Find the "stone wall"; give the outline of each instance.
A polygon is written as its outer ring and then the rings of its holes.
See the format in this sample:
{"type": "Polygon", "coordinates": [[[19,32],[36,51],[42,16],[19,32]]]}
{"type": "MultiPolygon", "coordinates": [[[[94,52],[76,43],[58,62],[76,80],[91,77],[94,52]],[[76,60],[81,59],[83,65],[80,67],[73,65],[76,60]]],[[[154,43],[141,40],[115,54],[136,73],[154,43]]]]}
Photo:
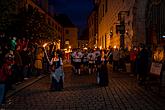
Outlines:
{"type": "Polygon", "coordinates": [[[135,5],[136,9],[136,15],[133,17],[135,17],[135,21],[132,22],[135,22],[135,26],[134,24],[136,30],[134,30],[134,38],[133,40],[137,43],[133,45],[138,45],[140,43],[144,43],[145,45],[146,41],[146,26],[145,22],[146,18],[146,9],[148,1],[149,0],[139,0],[138,3],[137,1],[135,5]]]}
{"type": "Polygon", "coordinates": [[[124,15],[125,17],[126,24],[126,29],[130,29],[128,31],[129,35],[126,37],[131,37],[131,38],[126,39],[128,40],[132,39],[132,30],[132,25],[131,25],[133,21],[132,22],[133,17],[132,13],[132,9],[135,1],[133,0],[108,0],[107,8],[108,6],[107,12],[103,11],[106,5],[105,2],[105,0],[102,0],[102,1],[99,6],[99,14],[98,37],[98,46],[103,46],[101,47],[106,48],[110,46],[112,47],[116,45],[119,49],[120,45],[120,34],[118,33],[116,33],[116,25],[119,25],[120,23],[120,21],[118,19],[118,13],[122,11],[128,11],[130,12],[129,16],[124,15]],[[113,36],[110,37],[109,34],[112,30],[113,36]],[[106,42],[103,40],[106,39],[106,42]],[[129,26],[128,24],[129,21],[129,26]]]}

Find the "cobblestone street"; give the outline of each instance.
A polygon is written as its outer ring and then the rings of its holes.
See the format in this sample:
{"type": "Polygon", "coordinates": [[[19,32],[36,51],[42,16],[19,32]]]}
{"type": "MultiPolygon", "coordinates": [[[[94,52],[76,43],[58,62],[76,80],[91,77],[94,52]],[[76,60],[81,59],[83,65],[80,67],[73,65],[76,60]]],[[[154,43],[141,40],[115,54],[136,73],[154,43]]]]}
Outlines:
{"type": "Polygon", "coordinates": [[[165,97],[159,95],[151,91],[148,91],[144,89],[144,87],[137,85],[136,78],[126,73],[112,73],[109,64],[109,77],[110,81],[108,87],[100,87],[96,85],[96,78],[95,74],[91,74],[91,75],[84,74],[79,76],[72,73],[71,65],[67,64],[64,68],[65,72],[65,77],[64,90],[60,92],[51,92],[49,91],[50,81],[49,75],[45,77],[33,84],[27,87],[9,98],[10,101],[8,103],[5,107],[6,110],[165,110],[165,97]]]}

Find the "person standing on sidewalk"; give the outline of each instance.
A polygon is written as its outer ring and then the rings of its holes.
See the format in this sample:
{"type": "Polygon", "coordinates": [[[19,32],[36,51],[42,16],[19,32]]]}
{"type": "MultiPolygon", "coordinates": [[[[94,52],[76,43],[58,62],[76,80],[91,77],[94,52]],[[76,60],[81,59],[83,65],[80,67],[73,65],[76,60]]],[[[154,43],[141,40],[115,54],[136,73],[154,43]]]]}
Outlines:
{"type": "Polygon", "coordinates": [[[44,55],[44,53],[42,47],[39,47],[36,55],[34,66],[36,70],[37,71],[36,76],[40,76],[42,72],[43,67],[42,63],[44,55]]]}
{"type": "Polygon", "coordinates": [[[28,72],[30,60],[28,56],[28,51],[26,46],[21,52],[20,55],[21,55],[23,67],[22,66],[23,70],[22,72],[23,72],[24,81],[25,80],[29,79],[28,78],[28,72]]]}
{"type": "Polygon", "coordinates": [[[5,60],[3,61],[5,61],[4,65],[5,69],[3,70],[8,71],[10,70],[11,71],[9,76],[8,74],[7,80],[6,83],[7,81],[7,87],[6,85],[8,91],[10,88],[10,90],[14,89],[12,85],[13,85],[14,81],[13,67],[13,66],[15,62],[14,61],[14,56],[15,58],[13,51],[14,50],[9,50],[9,51],[5,56],[5,60]]]}
{"type": "Polygon", "coordinates": [[[6,82],[5,84],[7,76],[4,74],[3,69],[1,64],[0,67],[0,105],[5,103],[5,92],[6,82]]]}
{"type": "Polygon", "coordinates": [[[15,81],[17,84],[21,82],[22,82],[24,77],[23,76],[22,69],[23,65],[22,60],[20,53],[20,45],[16,45],[16,50],[14,52],[14,56],[15,54],[14,60],[15,62],[13,66],[14,66],[14,71],[13,72],[15,75],[15,80],[17,81],[15,81]]]}
{"type": "Polygon", "coordinates": [[[6,102],[5,97],[8,90],[10,89],[11,85],[9,84],[11,84],[9,80],[10,80],[9,76],[10,78],[12,73],[11,65],[11,61],[8,59],[6,59],[3,64],[0,68],[0,104],[5,104],[6,102]]]}
{"type": "Polygon", "coordinates": [[[135,65],[136,61],[137,52],[136,48],[132,48],[130,52],[130,57],[131,67],[131,71],[132,75],[136,75],[135,67],[136,63],[135,65]]]}
{"type": "Polygon", "coordinates": [[[146,45],[142,45],[141,51],[138,53],[138,58],[137,58],[139,62],[138,69],[139,70],[138,73],[138,82],[140,85],[145,83],[146,77],[147,77],[148,67],[148,52],[145,46],[146,45]]]}

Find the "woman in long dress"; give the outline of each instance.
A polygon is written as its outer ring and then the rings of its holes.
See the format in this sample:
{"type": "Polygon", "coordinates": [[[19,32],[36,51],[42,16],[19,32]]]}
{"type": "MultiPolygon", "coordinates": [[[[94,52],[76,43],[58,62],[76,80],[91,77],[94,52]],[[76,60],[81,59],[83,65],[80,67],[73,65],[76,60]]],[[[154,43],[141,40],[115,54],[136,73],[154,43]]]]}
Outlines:
{"type": "Polygon", "coordinates": [[[53,91],[61,91],[63,88],[64,74],[63,69],[62,65],[63,67],[62,57],[61,59],[60,55],[55,52],[51,60],[52,61],[49,61],[50,66],[51,64],[51,77],[50,75],[51,79],[51,82],[52,80],[50,89],[53,91]]]}
{"type": "Polygon", "coordinates": [[[107,64],[108,60],[107,62],[107,57],[105,53],[102,51],[102,53],[101,57],[102,55],[101,60],[101,64],[99,70],[99,86],[108,86],[109,81],[108,76],[108,71],[107,64]]]}

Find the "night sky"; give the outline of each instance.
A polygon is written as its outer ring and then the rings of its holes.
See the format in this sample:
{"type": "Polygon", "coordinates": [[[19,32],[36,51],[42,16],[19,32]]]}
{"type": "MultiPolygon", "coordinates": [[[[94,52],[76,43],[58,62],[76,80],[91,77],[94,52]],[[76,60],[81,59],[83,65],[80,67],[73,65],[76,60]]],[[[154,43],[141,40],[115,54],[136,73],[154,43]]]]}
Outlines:
{"type": "Polygon", "coordinates": [[[80,28],[80,30],[84,29],[86,25],[87,21],[87,18],[91,11],[93,7],[92,0],[49,0],[49,5],[53,5],[54,6],[54,10],[57,14],[62,13],[63,13],[69,16],[69,17],[73,23],[74,24],[80,28]]]}

